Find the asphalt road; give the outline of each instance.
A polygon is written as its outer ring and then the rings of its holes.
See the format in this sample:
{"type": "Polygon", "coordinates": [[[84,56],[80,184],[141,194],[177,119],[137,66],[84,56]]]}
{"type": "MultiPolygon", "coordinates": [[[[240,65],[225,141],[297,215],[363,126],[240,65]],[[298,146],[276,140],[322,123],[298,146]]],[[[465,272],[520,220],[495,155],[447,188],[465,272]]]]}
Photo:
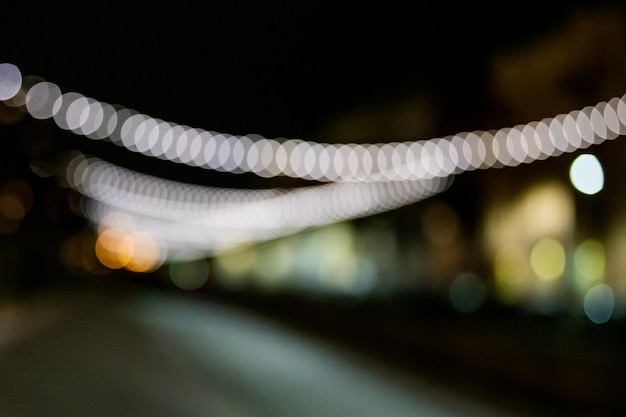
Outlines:
{"type": "Polygon", "coordinates": [[[152,417],[239,416],[356,416],[360,417],[377,416],[482,416],[523,415],[512,410],[499,410],[492,404],[453,394],[416,377],[352,351],[288,329],[267,318],[221,303],[150,290],[135,292],[73,293],[37,298],[24,304],[3,307],[0,316],[0,417],[61,417],[148,416],[152,417]]]}

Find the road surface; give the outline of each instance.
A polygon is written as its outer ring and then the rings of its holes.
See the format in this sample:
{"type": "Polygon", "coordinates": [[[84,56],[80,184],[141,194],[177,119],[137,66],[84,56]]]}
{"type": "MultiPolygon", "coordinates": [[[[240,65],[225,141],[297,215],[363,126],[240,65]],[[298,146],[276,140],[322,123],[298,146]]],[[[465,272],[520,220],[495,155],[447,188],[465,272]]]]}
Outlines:
{"type": "Polygon", "coordinates": [[[256,416],[280,417],[332,416],[343,417],[488,416],[521,415],[443,390],[415,377],[351,351],[287,329],[274,321],[224,304],[150,289],[143,291],[108,291],[92,294],[73,293],[37,298],[26,303],[3,307],[0,317],[0,417],[81,417],[128,416],[137,417],[256,416]]]}

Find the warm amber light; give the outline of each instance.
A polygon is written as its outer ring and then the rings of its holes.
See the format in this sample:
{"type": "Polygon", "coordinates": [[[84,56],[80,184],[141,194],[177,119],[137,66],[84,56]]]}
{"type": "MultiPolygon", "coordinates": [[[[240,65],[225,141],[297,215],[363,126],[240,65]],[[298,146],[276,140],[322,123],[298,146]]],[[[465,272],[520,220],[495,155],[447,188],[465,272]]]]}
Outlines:
{"type": "Polygon", "coordinates": [[[99,234],[95,247],[96,255],[101,263],[111,269],[119,269],[124,267],[130,262],[132,255],[132,236],[122,230],[111,228],[103,231],[99,234]]]}
{"type": "Polygon", "coordinates": [[[130,257],[126,265],[124,265],[125,268],[134,272],[147,272],[153,270],[158,264],[160,253],[160,247],[156,239],[150,235],[142,233],[135,233],[130,236],[130,257]]]}

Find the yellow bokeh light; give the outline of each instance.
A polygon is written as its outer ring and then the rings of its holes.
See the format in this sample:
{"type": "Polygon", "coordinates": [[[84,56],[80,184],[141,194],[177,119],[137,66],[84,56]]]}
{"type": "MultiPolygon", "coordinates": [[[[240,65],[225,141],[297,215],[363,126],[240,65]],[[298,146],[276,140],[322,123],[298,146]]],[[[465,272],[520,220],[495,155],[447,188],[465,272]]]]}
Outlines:
{"type": "Polygon", "coordinates": [[[523,229],[530,239],[542,236],[562,236],[568,233],[575,222],[575,212],[573,196],[563,183],[555,181],[547,181],[535,185],[529,189],[520,202],[520,214],[523,225],[523,229]]]}
{"type": "Polygon", "coordinates": [[[530,261],[533,271],[537,277],[544,281],[553,281],[561,277],[564,271],[566,256],[564,246],[556,239],[547,237],[539,240],[533,247],[531,251],[530,261]]]}
{"type": "Polygon", "coordinates": [[[131,235],[130,257],[127,263],[124,267],[129,270],[135,272],[148,272],[154,269],[159,263],[160,257],[160,246],[157,240],[149,234],[136,232],[131,235]]]}
{"type": "Polygon", "coordinates": [[[516,285],[520,284],[526,275],[528,269],[528,265],[525,252],[521,246],[513,245],[509,245],[502,248],[496,255],[494,265],[494,274],[497,281],[502,284],[509,285],[516,285]]]}
{"type": "Polygon", "coordinates": [[[574,253],[574,257],[575,275],[576,283],[579,288],[587,289],[593,284],[601,280],[604,275],[606,267],[606,259],[604,246],[600,241],[593,239],[587,239],[578,245],[574,253]]]}
{"type": "Polygon", "coordinates": [[[486,242],[494,253],[500,250],[503,246],[513,244],[528,247],[529,242],[535,242],[543,236],[549,236],[564,237],[570,234],[575,224],[575,216],[574,199],[572,193],[564,184],[554,181],[547,181],[535,184],[516,198],[507,202],[494,202],[487,210],[485,229],[486,235],[486,242]]]}
{"type": "Polygon", "coordinates": [[[147,272],[153,270],[158,266],[160,259],[160,246],[158,242],[155,238],[148,234],[137,232],[128,232],[124,230],[115,228],[109,228],[101,231],[98,236],[95,246],[96,255],[98,259],[102,264],[111,269],[116,269],[125,268],[134,272],[147,272]]]}
{"type": "Polygon", "coordinates": [[[121,269],[131,261],[133,244],[131,235],[120,229],[110,228],[102,231],[97,238],[95,246],[96,255],[102,264],[111,269],[121,269]]]}

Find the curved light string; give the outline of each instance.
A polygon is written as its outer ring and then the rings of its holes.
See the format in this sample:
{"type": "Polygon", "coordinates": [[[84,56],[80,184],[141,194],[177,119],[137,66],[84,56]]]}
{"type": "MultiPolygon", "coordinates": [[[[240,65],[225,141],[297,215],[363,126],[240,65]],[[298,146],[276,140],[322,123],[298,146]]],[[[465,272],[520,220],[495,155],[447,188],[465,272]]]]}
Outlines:
{"type": "Polygon", "coordinates": [[[108,104],[73,92],[63,93],[55,83],[39,81],[33,84],[26,83],[25,107],[32,116],[39,119],[53,119],[58,127],[94,140],[108,140],[131,151],[177,163],[224,172],[237,173],[249,172],[264,177],[286,176],[324,182],[372,182],[406,180],[447,176],[471,170],[525,164],[570,152],[616,138],[626,132],[626,95],[551,118],[497,130],[464,132],[442,138],[414,141],[365,144],[332,144],[293,139],[268,139],[256,134],[238,136],[191,127],[161,120],[121,106],[108,104]]]}
{"type": "Polygon", "coordinates": [[[184,257],[191,249],[204,254],[250,242],[256,242],[296,232],[305,228],[386,211],[426,198],[446,189],[455,175],[467,171],[525,164],[596,145],[626,133],[626,95],[550,118],[496,130],[464,132],[442,138],[414,141],[365,144],[333,144],[291,139],[268,139],[256,134],[239,136],[196,128],[161,120],[118,105],[113,105],[73,92],[63,93],[56,84],[31,76],[22,78],[17,68],[11,64],[0,64],[0,96],[8,105],[23,106],[34,119],[53,119],[58,127],[93,140],[108,140],[131,151],[177,163],[229,173],[251,172],[263,177],[287,176],[327,183],[294,189],[240,190],[195,186],[140,174],[94,158],[76,157],[68,167],[68,183],[88,198],[84,203],[85,214],[94,224],[133,228],[149,233],[159,241],[167,258],[184,257]]]}
{"type": "Polygon", "coordinates": [[[372,183],[333,183],[285,190],[239,190],[197,186],[158,178],[123,168],[96,158],[87,158],[79,154],[68,165],[68,182],[70,186],[89,198],[84,205],[84,214],[96,225],[141,231],[155,237],[169,259],[189,256],[189,252],[206,255],[247,243],[263,241],[293,233],[308,228],[386,211],[427,198],[446,189],[451,182],[451,177],[404,181],[391,181],[372,183]]]}
{"type": "Polygon", "coordinates": [[[38,105],[31,114],[39,116],[51,107],[54,121],[59,127],[93,139],[107,139],[131,151],[177,163],[229,173],[251,172],[262,177],[284,176],[326,182],[366,182],[391,181],[441,177],[470,170],[506,166],[514,166],[567,153],[617,137],[626,131],[626,96],[536,122],[498,130],[465,132],[443,138],[415,141],[367,144],[331,144],[292,139],[268,139],[258,135],[239,136],[200,129],[168,122],[125,108],[119,108],[72,93],[61,94],[50,107],[41,96],[54,97],[60,90],[52,84],[43,82],[35,85],[31,91],[39,91],[37,95],[29,93],[29,104],[33,99],[38,105]]]}

